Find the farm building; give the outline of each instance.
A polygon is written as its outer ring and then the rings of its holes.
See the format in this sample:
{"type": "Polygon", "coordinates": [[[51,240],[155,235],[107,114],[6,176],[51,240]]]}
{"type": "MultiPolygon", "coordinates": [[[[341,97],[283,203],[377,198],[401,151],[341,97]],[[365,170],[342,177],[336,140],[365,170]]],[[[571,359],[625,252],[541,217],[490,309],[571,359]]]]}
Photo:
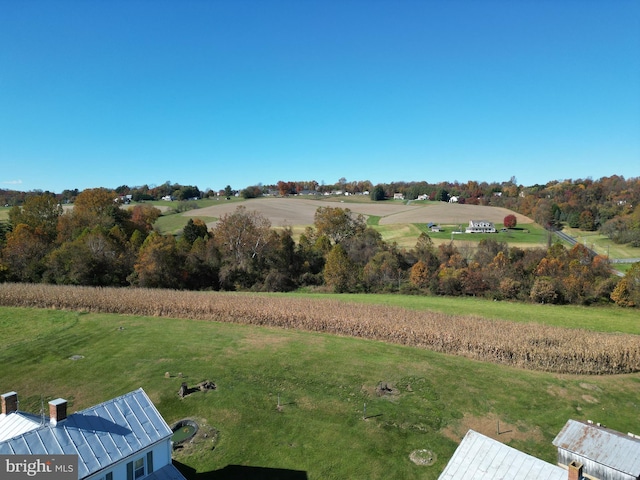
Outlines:
{"type": "MultiPolygon", "coordinates": [[[[456,450],[438,480],[505,480],[509,479],[526,480],[567,480],[572,478],[567,470],[524,453],[472,430],[469,430],[456,450]]],[[[581,478],[575,475],[576,479],[581,478]]]]}
{"type": "Polygon", "coordinates": [[[495,227],[493,223],[485,220],[469,220],[469,226],[465,229],[465,233],[496,233],[495,227]]]}
{"type": "Polygon", "coordinates": [[[472,430],[468,431],[440,476],[438,480],[504,480],[511,479],[526,480],[530,479],[551,480],[640,480],[640,437],[632,434],[625,434],[588,422],[569,420],[553,441],[558,450],[558,465],[553,465],[519,451],[472,430]]]}
{"type": "Polygon", "coordinates": [[[404,194],[400,193],[394,193],[394,200],[404,200],[404,194]]]}
{"type": "Polygon", "coordinates": [[[67,401],[61,398],[49,402],[49,417],[22,412],[18,408],[18,396],[16,392],[10,392],[1,396],[2,410],[0,414],[0,455],[78,455],[78,480],[184,480],[182,474],[173,466],[171,458],[171,443],[172,431],[144,391],[140,389],[67,416],[67,401]]]}
{"type": "Polygon", "coordinates": [[[640,438],[632,434],[625,434],[588,422],[569,420],[553,441],[553,445],[558,448],[558,465],[566,466],[573,462],[578,462],[582,464],[584,477],[588,479],[607,480],[640,480],[640,438]]]}

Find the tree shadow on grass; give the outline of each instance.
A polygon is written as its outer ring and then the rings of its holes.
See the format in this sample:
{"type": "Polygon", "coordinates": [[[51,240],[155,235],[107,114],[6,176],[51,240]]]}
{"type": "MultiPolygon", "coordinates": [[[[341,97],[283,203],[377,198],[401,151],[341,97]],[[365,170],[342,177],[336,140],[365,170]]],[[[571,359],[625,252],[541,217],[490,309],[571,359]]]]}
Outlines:
{"type": "Polygon", "coordinates": [[[218,470],[208,472],[198,473],[192,468],[174,460],[173,462],[176,467],[188,480],[308,480],[307,472],[303,471],[284,469],[235,465],[230,465],[218,470]]]}

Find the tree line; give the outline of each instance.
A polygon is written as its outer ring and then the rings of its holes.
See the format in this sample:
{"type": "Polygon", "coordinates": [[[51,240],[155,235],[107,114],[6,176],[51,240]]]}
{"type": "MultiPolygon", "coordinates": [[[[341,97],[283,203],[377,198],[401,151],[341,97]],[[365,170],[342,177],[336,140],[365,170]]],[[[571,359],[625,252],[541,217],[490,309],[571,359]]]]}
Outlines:
{"type": "Polygon", "coordinates": [[[640,264],[636,264],[622,281],[612,275],[606,258],[595,256],[581,244],[568,249],[558,243],[546,248],[522,249],[489,238],[481,241],[476,248],[459,247],[452,243],[435,246],[427,234],[422,234],[413,248],[405,249],[383,241],[379,233],[366,225],[365,218],[345,208],[319,207],[315,214],[314,223],[295,242],[290,228],[273,228],[267,218],[242,206],[221,218],[211,230],[199,219],[190,219],[179,236],[159,234],[152,228],[161,211],[147,204],[124,207],[114,201],[117,192],[99,188],[81,191],[75,199],[74,208],[64,211],[53,194],[27,196],[22,206],[10,209],[8,225],[0,236],[0,281],[102,286],[130,286],[198,290],[290,291],[302,288],[341,292],[398,292],[406,294],[469,296],[548,303],[592,304],[613,302],[626,306],[640,306],[640,264]]]}

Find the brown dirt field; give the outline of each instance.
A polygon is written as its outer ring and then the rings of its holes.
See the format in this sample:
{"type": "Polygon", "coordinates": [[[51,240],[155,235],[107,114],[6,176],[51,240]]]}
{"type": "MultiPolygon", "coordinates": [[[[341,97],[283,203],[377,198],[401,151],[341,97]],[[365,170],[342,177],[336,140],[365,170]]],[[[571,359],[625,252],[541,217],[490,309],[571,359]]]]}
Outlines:
{"type": "Polygon", "coordinates": [[[501,421],[499,422],[500,430],[498,434],[498,423],[499,417],[492,413],[485,416],[479,417],[466,414],[459,422],[444,429],[442,433],[455,442],[460,442],[469,429],[471,429],[493,439],[501,442],[505,444],[513,440],[525,440],[532,439],[536,441],[542,441],[543,435],[538,427],[524,432],[525,428],[518,429],[518,426],[501,421]]]}
{"type": "MultiPolygon", "coordinates": [[[[470,219],[486,220],[501,224],[506,215],[513,213],[516,217],[519,224],[533,223],[532,219],[503,208],[471,205],[450,204],[446,203],[436,204],[406,204],[397,202],[363,203],[337,202],[333,201],[292,198],[262,198],[248,200],[241,203],[221,201],[219,205],[215,205],[196,210],[198,216],[221,217],[226,214],[233,213],[239,205],[243,205],[249,210],[258,212],[270,219],[273,227],[304,225],[312,225],[317,207],[332,207],[349,208],[352,212],[381,217],[380,225],[432,222],[442,224],[467,224],[470,219]]],[[[183,214],[187,216],[194,216],[194,210],[183,214]]]]}

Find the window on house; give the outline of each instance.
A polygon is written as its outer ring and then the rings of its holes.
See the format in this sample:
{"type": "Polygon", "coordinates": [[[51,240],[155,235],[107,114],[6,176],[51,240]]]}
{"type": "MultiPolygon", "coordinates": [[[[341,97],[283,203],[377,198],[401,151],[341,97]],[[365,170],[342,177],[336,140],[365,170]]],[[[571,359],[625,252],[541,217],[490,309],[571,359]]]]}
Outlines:
{"type": "MultiPolygon", "coordinates": [[[[153,451],[149,451],[146,455],[135,460],[127,463],[127,480],[137,480],[143,478],[147,475],[151,474],[154,470],[153,465],[153,451]]],[[[111,478],[107,478],[104,480],[114,480],[111,478]]]]}
{"type": "Polygon", "coordinates": [[[134,461],[134,468],[133,466],[134,474],[134,479],[138,479],[144,477],[145,473],[145,466],[144,457],[143,457],[134,461]]]}

